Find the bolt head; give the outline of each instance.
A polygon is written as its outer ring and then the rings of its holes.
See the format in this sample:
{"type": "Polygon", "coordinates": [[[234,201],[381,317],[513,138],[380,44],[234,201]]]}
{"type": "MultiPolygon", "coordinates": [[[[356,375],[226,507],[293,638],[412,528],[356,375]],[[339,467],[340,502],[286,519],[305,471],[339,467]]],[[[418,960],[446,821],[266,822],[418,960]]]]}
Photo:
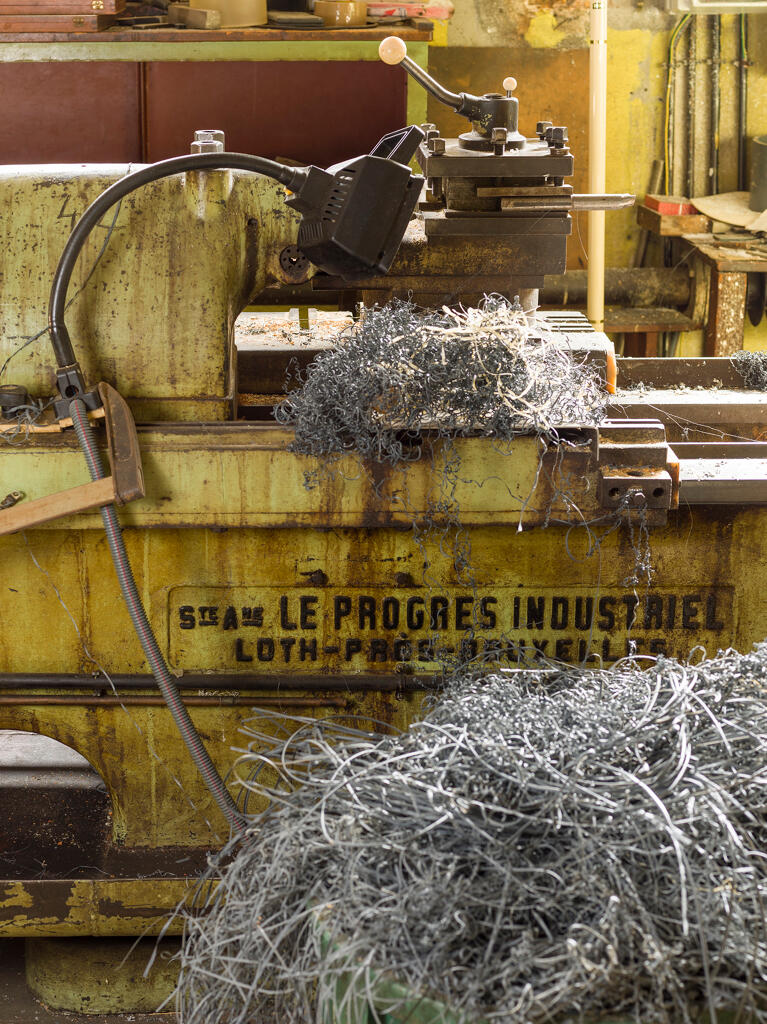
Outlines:
{"type": "Polygon", "coordinates": [[[225,133],[221,130],[196,130],[194,134],[194,142],[207,142],[214,141],[221,144],[221,152],[225,147],[225,133]]]}
{"type": "Polygon", "coordinates": [[[219,141],[210,139],[191,142],[191,154],[210,153],[223,153],[224,149],[223,143],[219,141]]]}

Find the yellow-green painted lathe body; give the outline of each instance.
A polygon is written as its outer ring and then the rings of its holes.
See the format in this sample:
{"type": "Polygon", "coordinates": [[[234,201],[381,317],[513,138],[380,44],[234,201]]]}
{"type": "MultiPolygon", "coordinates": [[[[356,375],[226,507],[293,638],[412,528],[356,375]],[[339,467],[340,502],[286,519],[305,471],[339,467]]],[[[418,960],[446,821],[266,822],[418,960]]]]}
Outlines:
{"type": "MultiPolygon", "coordinates": [[[[87,381],[109,380],[128,401],[137,420],[218,420],[232,418],[236,395],[233,322],[252,294],[284,278],[278,256],[297,239],[298,217],[284,205],[285,189],[260,175],[228,171],[181,174],[143,186],[107,213],[88,239],[72,278],[67,324],[87,381]]],[[[46,335],[22,349],[25,340],[41,332],[48,320],[48,299],[54,271],[71,229],[90,203],[108,186],[137,167],[98,165],[0,167],[0,212],[4,234],[0,262],[3,299],[0,305],[0,364],[12,356],[1,383],[23,384],[33,396],[49,397],[54,389],[53,360],[46,335]]]]}
{"type": "MultiPolygon", "coordinates": [[[[443,660],[475,655],[507,668],[539,658],[610,664],[627,653],[685,655],[693,648],[747,647],[767,634],[767,613],[761,600],[767,509],[679,505],[678,474],[661,425],[645,420],[570,431],[561,449],[525,436],[508,445],[477,437],[456,442],[457,471],[427,436],[423,456],[402,471],[358,466],[352,458],[323,473],[319,462],[289,452],[290,433],[270,424],[231,422],[237,386],[232,321],[252,293],[281,275],[279,254],[296,239],[296,223],[275,186],[261,178],[216,172],[159,182],[123,202],[108,247],[88,278],[111,221],[93,236],[72,287],[84,287],[69,313],[70,332],[90,384],[104,378],[119,389],[137,416],[147,495],[120,511],[137,586],[160,644],[212,759],[235,788],[239,729],[254,707],[303,716],[351,714],[403,727],[420,711],[424,682],[443,660]],[[615,510],[631,489],[643,489],[647,513],[620,514],[615,510]],[[647,536],[654,575],[644,573],[647,536]],[[305,484],[319,470],[317,487],[305,484]]],[[[0,539],[0,728],[50,735],[84,754],[106,784],[112,807],[109,835],[77,878],[33,877],[0,880],[0,936],[156,934],[227,831],[150,677],[121,596],[98,513],[89,512],[0,539]]],[[[4,292],[0,321],[0,359],[12,357],[4,378],[45,397],[53,392],[52,362],[45,337],[13,356],[45,323],[48,287],[73,217],[124,169],[16,169],[0,171],[0,201],[10,234],[0,261],[4,292]]],[[[0,441],[0,499],[16,490],[33,500],[87,481],[85,464],[71,433],[32,433],[0,441]]]]}
{"type": "MultiPolygon", "coordinates": [[[[608,663],[626,654],[630,640],[639,652],[685,654],[697,644],[712,652],[730,644],[745,650],[767,633],[760,572],[767,535],[763,510],[695,510],[672,512],[667,525],[651,531],[651,551],[656,573],[650,585],[625,586],[637,560],[627,527],[614,528],[590,556],[591,537],[584,528],[557,526],[518,531],[515,523],[469,527],[472,581],[457,577],[451,552],[432,540],[418,546],[409,530],[390,528],[208,528],[204,527],[126,529],[125,536],[140,591],[172,669],[195,684],[183,690],[195,723],[221,772],[232,769],[240,724],[259,705],[298,715],[353,713],[404,726],[418,712],[420,696],[409,688],[433,668],[435,645],[459,652],[473,623],[478,651],[506,666],[537,653],[575,662],[589,652],[608,663]]],[[[113,801],[112,842],[104,863],[125,871],[145,853],[166,854],[170,864],[221,844],[227,830],[148,678],[141,689],[119,688],[122,704],[115,701],[105,680],[87,678],[101,666],[118,677],[145,673],[145,664],[117,586],[103,533],[72,524],[2,539],[3,673],[49,676],[49,686],[10,686],[0,692],[0,727],[48,734],[81,751],[103,778],[113,801]],[[54,685],[61,674],[70,685],[54,685]]],[[[186,887],[179,877],[131,881],[127,878],[11,882],[0,887],[0,935],[129,934],[160,929],[186,887]]]]}

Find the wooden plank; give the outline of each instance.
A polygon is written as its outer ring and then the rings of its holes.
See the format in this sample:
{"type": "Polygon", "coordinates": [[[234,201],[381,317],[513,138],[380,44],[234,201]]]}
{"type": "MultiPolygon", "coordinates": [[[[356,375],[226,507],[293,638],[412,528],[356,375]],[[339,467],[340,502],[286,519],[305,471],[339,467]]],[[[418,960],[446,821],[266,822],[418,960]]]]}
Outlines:
{"type": "MultiPolygon", "coordinates": [[[[60,55],[28,53],[13,55],[10,59],[28,60],[59,59],[160,60],[219,59],[303,60],[318,59],[316,52],[298,48],[294,44],[338,42],[347,45],[323,52],[322,60],[378,60],[377,47],[368,53],[356,49],[355,44],[376,44],[392,32],[390,26],[344,30],[288,30],[269,28],[206,30],[165,28],[140,31],[114,27],[98,43],[137,43],[143,46],[166,43],[186,44],[174,54],[142,53],[87,56],[71,55],[68,50],[60,55]],[[230,48],[232,43],[259,43],[268,42],[276,46],[288,44],[283,51],[265,51],[258,55],[234,48],[225,53],[217,51],[202,55],[190,55],[190,44],[217,43],[230,48]]],[[[32,29],[0,28],[0,43],[45,43],[68,42],[68,37],[61,27],[52,26],[37,38],[29,39],[32,29]]],[[[396,35],[408,42],[429,42],[432,33],[422,27],[396,26],[396,35]]]]}
{"type": "Polygon", "coordinates": [[[632,308],[607,306],[605,310],[605,330],[624,333],[656,333],[664,331],[688,331],[700,329],[703,325],[676,309],[664,308],[632,308]]]}
{"type": "Polygon", "coordinates": [[[559,186],[551,185],[543,185],[539,186],[476,186],[476,194],[478,198],[510,197],[521,196],[567,196],[572,194],[572,186],[568,185],[559,186]]]}
{"type": "Polygon", "coordinates": [[[23,502],[8,509],[0,511],[0,535],[6,535],[88,509],[111,503],[116,499],[112,477],[108,477],[27,502],[23,502]]]}
{"type": "Polygon", "coordinates": [[[73,14],[5,14],[0,10],[0,33],[68,33],[101,32],[115,22],[115,15],[73,14]]]}
{"type": "Polygon", "coordinates": [[[99,15],[118,14],[124,11],[126,6],[126,0],[0,0],[0,16],[19,15],[99,15]]]}
{"type": "Polygon", "coordinates": [[[710,231],[711,223],[708,218],[700,214],[680,215],[662,214],[639,203],[637,207],[637,222],[641,227],[658,235],[669,237],[677,237],[687,234],[703,233],[710,231]]]}
{"type": "Polygon", "coordinates": [[[685,239],[720,273],[740,273],[767,272],[767,247],[756,238],[737,243],[725,244],[719,243],[714,245],[713,241],[699,242],[694,237],[685,239]]]}

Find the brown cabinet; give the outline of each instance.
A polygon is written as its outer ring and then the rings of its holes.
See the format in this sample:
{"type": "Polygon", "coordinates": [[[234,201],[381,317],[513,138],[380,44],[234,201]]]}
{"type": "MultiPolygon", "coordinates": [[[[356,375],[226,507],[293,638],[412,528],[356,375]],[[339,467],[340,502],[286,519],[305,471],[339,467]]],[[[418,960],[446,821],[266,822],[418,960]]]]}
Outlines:
{"type": "Polygon", "coordinates": [[[188,151],[195,128],[224,129],[228,149],[325,165],[366,151],[385,133],[406,124],[406,77],[372,60],[189,61],[145,62],[75,61],[0,63],[0,163],[121,162],[154,161],[188,151]]]}

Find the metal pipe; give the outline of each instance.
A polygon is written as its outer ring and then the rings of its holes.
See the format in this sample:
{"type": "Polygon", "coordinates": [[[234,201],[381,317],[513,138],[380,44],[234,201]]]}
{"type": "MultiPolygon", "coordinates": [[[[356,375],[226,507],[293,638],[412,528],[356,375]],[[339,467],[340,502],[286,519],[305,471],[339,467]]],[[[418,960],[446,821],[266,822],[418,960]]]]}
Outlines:
{"type": "MultiPolygon", "coordinates": [[[[589,110],[589,192],[593,194],[604,194],[606,190],[606,122],[607,98],[607,0],[593,0],[591,7],[590,32],[589,110]]],[[[588,285],[587,316],[597,331],[604,329],[605,214],[603,209],[590,211],[588,215],[588,285]]]]}
{"type": "Polygon", "coordinates": [[[634,205],[636,198],[632,193],[594,194],[587,193],[545,197],[527,196],[515,196],[502,199],[502,211],[508,213],[553,212],[575,210],[601,210],[626,208],[634,205]]]}
{"type": "Polygon", "coordinates": [[[405,56],[400,63],[403,68],[428,92],[445,105],[457,110],[463,105],[463,97],[448,90],[435,80],[414,61],[409,56],[405,56]]]}
{"type": "Polygon", "coordinates": [[[696,134],[696,95],[697,73],[697,18],[693,17],[690,23],[688,38],[687,83],[687,187],[686,194],[690,197],[695,196],[696,134]]]}
{"type": "MultiPolygon", "coordinates": [[[[155,706],[165,706],[164,698],[155,696],[96,696],[74,695],[67,696],[51,695],[0,695],[0,706],[83,706],[88,707],[155,706]]],[[[182,699],[185,706],[239,706],[307,708],[320,708],[325,707],[344,708],[348,705],[345,700],[338,698],[262,698],[256,701],[251,698],[230,696],[212,697],[191,696],[182,699]]]]}
{"type": "Polygon", "coordinates": [[[606,193],[596,194],[591,193],[587,194],[575,194],[571,196],[573,210],[587,210],[592,211],[596,210],[619,209],[633,206],[637,197],[630,193],[622,193],[610,194],[606,193]]]}
{"type": "Polygon", "coordinates": [[[720,75],[721,53],[721,16],[716,15],[712,17],[711,34],[711,115],[709,157],[709,194],[717,194],[719,186],[719,144],[720,122],[720,75]]]}
{"type": "Polygon", "coordinates": [[[748,35],[747,37],[748,26],[747,15],[741,12],[739,23],[740,28],[739,43],[740,56],[738,61],[739,73],[737,140],[738,182],[738,192],[747,190],[746,160],[747,102],[748,35]]]}
{"type": "MultiPolygon", "coordinates": [[[[612,305],[647,308],[660,307],[685,309],[689,304],[691,292],[691,278],[686,267],[673,268],[605,268],[605,301],[612,305]]],[[[587,299],[587,272],[582,270],[572,270],[560,275],[547,275],[539,297],[542,306],[582,305],[587,299]]]]}
{"type": "MultiPolygon", "coordinates": [[[[255,677],[232,674],[184,675],[175,680],[179,690],[219,691],[232,689],[235,693],[285,690],[363,692],[409,692],[422,690],[434,685],[435,677],[431,675],[393,676],[359,676],[355,675],[337,676],[301,675],[285,676],[272,674],[255,677]]],[[[62,673],[32,674],[0,673],[0,690],[41,689],[100,689],[110,685],[104,677],[62,673]]],[[[157,681],[152,675],[129,674],[116,674],[109,677],[117,690],[154,690],[157,681]]]]}
{"type": "Polygon", "coordinates": [[[465,97],[452,92],[446,89],[407,55],[407,47],[404,41],[394,35],[383,40],[379,47],[378,52],[380,59],[386,64],[392,66],[400,65],[428,92],[441,102],[457,111],[462,105],[465,97]]]}

